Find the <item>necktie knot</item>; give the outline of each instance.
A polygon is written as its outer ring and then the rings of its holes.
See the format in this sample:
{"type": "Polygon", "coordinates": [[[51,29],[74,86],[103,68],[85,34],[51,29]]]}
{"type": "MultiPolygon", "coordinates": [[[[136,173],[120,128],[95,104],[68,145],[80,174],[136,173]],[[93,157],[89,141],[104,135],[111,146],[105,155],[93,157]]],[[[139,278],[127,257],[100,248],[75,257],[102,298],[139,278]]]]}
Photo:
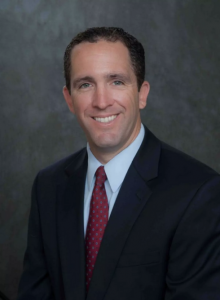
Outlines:
{"type": "Polygon", "coordinates": [[[104,166],[100,166],[96,171],[95,176],[96,174],[96,184],[100,184],[101,185],[105,183],[103,182],[105,182],[107,178],[104,168],[104,166]]]}

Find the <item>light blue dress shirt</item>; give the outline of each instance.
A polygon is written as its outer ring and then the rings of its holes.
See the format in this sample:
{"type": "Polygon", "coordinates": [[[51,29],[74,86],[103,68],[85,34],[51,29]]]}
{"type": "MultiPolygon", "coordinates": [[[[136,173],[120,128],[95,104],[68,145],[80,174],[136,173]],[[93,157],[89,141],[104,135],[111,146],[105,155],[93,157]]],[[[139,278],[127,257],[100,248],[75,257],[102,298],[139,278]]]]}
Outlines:
{"type": "MultiPolygon", "coordinates": [[[[105,187],[108,200],[109,208],[109,218],[111,213],[123,181],[130,166],[136,154],[139,149],[144,137],[145,131],[144,127],[141,123],[141,128],[139,133],[135,140],[126,148],[109,161],[104,167],[107,178],[105,182],[105,187]]],[[[92,193],[94,187],[95,181],[95,173],[98,167],[102,165],[95,157],[92,153],[87,143],[88,161],[88,166],[86,180],[85,184],[84,205],[84,235],[86,235],[86,231],[88,220],[90,208],[90,204],[92,193]]]]}

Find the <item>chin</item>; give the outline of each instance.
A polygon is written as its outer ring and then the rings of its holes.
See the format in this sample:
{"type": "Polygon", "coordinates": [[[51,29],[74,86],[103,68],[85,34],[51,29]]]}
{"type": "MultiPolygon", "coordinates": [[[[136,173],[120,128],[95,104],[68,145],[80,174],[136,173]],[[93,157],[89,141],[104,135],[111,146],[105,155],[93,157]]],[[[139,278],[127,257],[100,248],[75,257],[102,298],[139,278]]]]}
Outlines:
{"type": "Polygon", "coordinates": [[[116,146],[118,143],[119,138],[118,138],[117,134],[109,133],[108,134],[104,133],[105,134],[102,134],[98,136],[94,137],[93,142],[95,144],[98,146],[103,147],[107,147],[116,146]]]}
{"type": "Polygon", "coordinates": [[[111,140],[99,142],[95,144],[96,149],[99,149],[97,150],[101,152],[112,153],[119,152],[124,149],[123,145],[125,144],[118,142],[114,139],[115,140],[109,141],[111,140]]]}
{"type": "Polygon", "coordinates": [[[117,148],[117,143],[114,142],[116,141],[104,141],[96,143],[96,147],[98,148],[102,148],[108,150],[108,149],[112,149],[117,148]]]}

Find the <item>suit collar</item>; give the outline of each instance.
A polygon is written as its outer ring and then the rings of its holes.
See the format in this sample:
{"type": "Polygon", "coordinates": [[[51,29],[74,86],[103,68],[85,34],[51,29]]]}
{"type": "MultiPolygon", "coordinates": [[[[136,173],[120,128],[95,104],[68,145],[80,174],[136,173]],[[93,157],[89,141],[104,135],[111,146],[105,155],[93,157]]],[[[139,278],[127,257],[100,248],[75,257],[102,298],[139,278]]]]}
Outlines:
{"type": "Polygon", "coordinates": [[[161,144],[160,142],[149,129],[145,125],[145,136],[141,146],[135,157],[133,162],[135,167],[142,178],[147,182],[154,178],[158,177],[159,162],[161,150],[161,144]]]}
{"type": "Polygon", "coordinates": [[[87,171],[87,153],[86,148],[84,148],[82,149],[76,153],[75,153],[74,157],[70,163],[65,167],[65,170],[64,170],[67,176],[70,177],[73,175],[77,175],[76,174],[78,171],[80,174],[87,171]]]}
{"type": "MultiPolygon", "coordinates": [[[[109,286],[124,246],[131,230],[141,212],[152,194],[149,183],[153,178],[157,177],[160,152],[160,143],[152,133],[145,127],[145,136],[141,146],[136,155],[127,173],[123,182],[106,229],[98,255],[89,291],[87,297],[88,300],[94,299],[99,300],[103,299],[106,292],[109,286]]],[[[87,168],[87,155],[86,148],[74,155],[73,161],[64,169],[69,179],[64,183],[58,185],[57,197],[57,209],[58,239],[62,272],[66,299],[85,299],[85,261],[83,220],[84,212],[83,208],[84,204],[84,191],[87,168]]]]}

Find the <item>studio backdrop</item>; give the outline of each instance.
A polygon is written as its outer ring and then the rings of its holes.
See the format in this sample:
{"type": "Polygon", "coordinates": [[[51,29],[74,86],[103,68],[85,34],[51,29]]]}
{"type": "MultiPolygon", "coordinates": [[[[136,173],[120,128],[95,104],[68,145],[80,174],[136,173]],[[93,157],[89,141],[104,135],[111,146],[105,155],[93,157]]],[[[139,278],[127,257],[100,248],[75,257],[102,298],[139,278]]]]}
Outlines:
{"type": "Polygon", "coordinates": [[[188,0],[181,1],[169,0],[71,0],[67,1],[57,0],[0,0],[0,85],[1,89],[0,110],[1,157],[0,164],[0,290],[11,299],[16,299],[18,282],[22,271],[22,263],[26,245],[27,225],[30,206],[30,193],[33,180],[39,170],[72,153],[86,144],[85,138],[74,116],[69,112],[62,95],[62,88],[64,84],[63,69],[63,56],[65,48],[73,36],[89,27],[98,26],[115,26],[122,27],[141,41],[146,51],[146,79],[152,85],[146,109],[142,113],[142,120],[157,137],[196,158],[220,172],[220,59],[220,0],[188,0]]]}

